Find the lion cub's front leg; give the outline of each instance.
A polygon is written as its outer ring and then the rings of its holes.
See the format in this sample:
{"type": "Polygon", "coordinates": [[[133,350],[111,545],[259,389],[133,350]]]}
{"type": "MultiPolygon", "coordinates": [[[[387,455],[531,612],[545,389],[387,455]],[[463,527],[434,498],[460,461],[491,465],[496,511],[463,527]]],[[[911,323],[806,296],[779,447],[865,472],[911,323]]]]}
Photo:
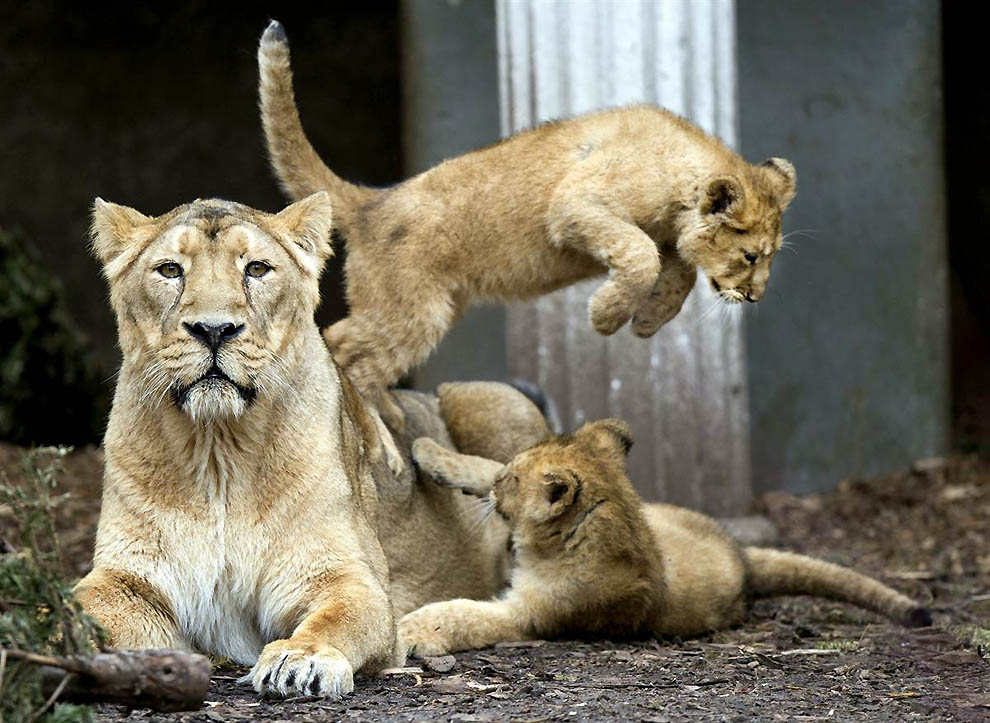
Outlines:
{"type": "Polygon", "coordinates": [[[589,320],[592,327],[601,334],[611,335],[624,325],[648,298],[660,272],[660,261],[655,242],[637,226],[619,217],[599,202],[586,198],[584,194],[571,192],[572,183],[565,182],[556,190],[550,209],[551,242],[586,253],[608,268],[610,277],[594,294],[589,303],[589,320]]]}
{"type": "Polygon", "coordinates": [[[458,599],[429,604],[406,615],[399,623],[399,638],[409,655],[422,656],[439,655],[463,650],[486,647],[497,643],[530,639],[524,619],[524,611],[507,600],[485,601],[458,599]]]}
{"type": "Polygon", "coordinates": [[[353,677],[356,670],[372,672],[396,662],[396,632],[390,604],[385,590],[374,580],[356,573],[326,574],[324,583],[313,590],[318,595],[308,606],[305,616],[289,638],[271,642],[265,646],[257,662],[245,677],[258,692],[286,696],[297,694],[337,698],[351,692],[354,686],[353,677]]]}
{"type": "Polygon", "coordinates": [[[696,282],[697,272],[695,268],[674,254],[664,260],[660,274],[648,298],[636,311],[632,321],[632,330],[638,336],[643,338],[651,336],[679,313],[686,299],[696,282]]]}

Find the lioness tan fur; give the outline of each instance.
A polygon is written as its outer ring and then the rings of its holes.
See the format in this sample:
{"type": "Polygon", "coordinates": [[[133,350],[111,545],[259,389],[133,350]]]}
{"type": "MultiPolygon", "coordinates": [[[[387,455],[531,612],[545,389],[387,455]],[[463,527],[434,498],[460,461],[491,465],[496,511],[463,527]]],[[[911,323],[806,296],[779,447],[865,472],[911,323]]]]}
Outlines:
{"type": "Polygon", "coordinates": [[[324,331],[328,345],[361,392],[396,420],[395,412],[381,391],[428,356],[456,319],[475,301],[506,301],[537,296],[605,272],[610,277],[589,301],[590,324],[602,334],[612,334],[631,319],[634,333],[647,338],[678,313],[701,268],[716,291],[729,303],[762,298],[775,254],[781,245],[781,214],[795,194],[795,168],[777,157],[754,166],[686,120],[657,107],[642,106],[607,111],[544,125],[443,163],[387,190],[362,187],[343,181],[322,162],[304,134],[294,100],[288,43],[282,27],[274,21],[263,34],[259,49],[261,115],[273,167],[289,197],[300,198],[319,190],[328,190],[335,204],[335,230],[347,243],[346,279],[350,315],[324,331]]]}
{"type": "Polygon", "coordinates": [[[571,437],[555,437],[520,454],[507,465],[442,449],[430,439],[416,440],[413,457],[422,468],[444,484],[489,493],[492,506],[510,525],[515,559],[509,590],[495,600],[458,600],[430,604],[400,619],[400,637],[412,654],[433,655],[509,641],[566,636],[690,636],[738,624],[744,619],[748,597],[787,594],[812,594],[852,602],[909,625],[930,624],[929,614],[910,599],[873,579],[834,564],[783,551],[750,547],[741,549],[714,520],[697,512],[664,504],[643,505],[625,474],[625,457],[632,440],[627,424],[617,419],[585,424],[571,437]]]}
{"type": "Polygon", "coordinates": [[[352,690],[354,670],[372,671],[399,662],[385,555],[378,540],[378,484],[390,477],[376,423],[331,357],[313,321],[319,273],[330,253],[331,206],[322,192],[271,215],[223,201],[197,201],[155,218],[97,199],[94,212],[94,247],[109,283],[123,358],[107,432],[104,491],[93,569],[76,587],[81,604],[108,629],[111,645],[124,648],[178,648],[199,650],[254,666],[248,676],[256,689],[282,695],[312,693],[335,696],[352,690]]]}

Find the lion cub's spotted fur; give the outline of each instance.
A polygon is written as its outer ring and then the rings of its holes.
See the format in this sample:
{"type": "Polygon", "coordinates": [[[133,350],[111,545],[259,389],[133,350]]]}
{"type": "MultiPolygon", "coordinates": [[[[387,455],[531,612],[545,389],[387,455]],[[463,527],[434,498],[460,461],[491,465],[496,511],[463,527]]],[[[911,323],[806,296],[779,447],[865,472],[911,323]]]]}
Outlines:
{"type": "Polygon", "coordinates": [[[405,616],[399,623],[400,636],[411,653],[428,655],[486,646],[499,642],[570,635],[623,636],[689,636],[737,624],[745,617],[747,597],[781,594],[813,594],[853,602],[907,624],[928,624],[928,614],[907,597],[868,577],[836,565],[786,552],[752,547],[740,549],[714,520],[694,511],[663,504],[644,505],[625,474],[625,457],[632,440],[627,424],[617,419],[586,424],[571,437],[556,437],[525,451],[506,465],[445,450],[428,439],[416,440],[413,456],[422,469],[442,483],[485,495],[510,526],[516,559],[509,589],[500,598],[486,601],[455,600],[430,604],[405,616]]]}
{"type": "Polygon", "coordinates": [[[759,300],[764,293],[773,258],[781,244],[781,215],[795,194],[796,172],[788,161],[775,158],[754,166],[686,120],[659,108],[644,106],[607,111],[545,125],[443,163],[387,190],[355,186],[339,178],[321,161],[304,134],[294,102],[288,44],[281,26],[273,22],[262,36],[259,51],[261,114],[272,164],[284,188],[293,199],[326,189],[334,201],[335,229],[347,242],[346,277],[350,316],[325,330],[325,340],[361,391],[376,403],[393,406],[381,392],[428,355],[467,306],[479,300],[502,301],[536,296],[606,272],[610,276],[589,301],[590,324],[602,334],[612,334],[630,320],[635,334],[647,338],[678,313],[700,268],[727,301],[759,300]]]}

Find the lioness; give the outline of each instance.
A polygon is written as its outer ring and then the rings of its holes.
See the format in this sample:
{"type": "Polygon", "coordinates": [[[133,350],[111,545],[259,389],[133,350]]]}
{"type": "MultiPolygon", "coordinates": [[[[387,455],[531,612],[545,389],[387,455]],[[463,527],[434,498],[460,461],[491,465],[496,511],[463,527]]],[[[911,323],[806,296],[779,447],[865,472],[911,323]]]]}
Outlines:
{"type": "Polygon", "coordinates": [[[105,441],[106,471],[93,569],[75,589],[84,607],[108,629],[111,645],[126,648],[181,648],[201,650],[254,666],[248,676],[258,691],[336,696],[352,690],[354,670],[372,671],[400,660],[388,588],[388,567],[378,539],[377,481],[390,476],[374,421],[332,360],[313,320],[320,271],[330,254],[331,205],[326,193],[318,193],[273,215],[223,201],[195,201],[155,218],[97,199],[93,219],[93,247],[109,283],[123,358],[105,441]]]}
{"type": "Polygon", "coordinates": [[[456,319],[474,302],[531,298],[607,272],[609,277],[589,301],[590,326],[609,335],[631,320],[633,333],[647,338],[679,312],[701,269],[725,302],[758,301],[764,294],[774,256],[781,246],[781,215],[795,195],[796,173],[790,162],[776,157],[754,166],[693,124],[661,108],[646,106],[616,109],[546,124],[445,162],[395,186],[378,190],[345,182],[324,164],[304,134],[294,100],[288,42],[282,26],[273,21],[261,38],[258,53],[262,120],[273,168],[291,198],[327,189],[335,204],[335,230],[346,242],[349,316],[324,331],[328,345],[363,395],[381,407],[389,422],[401,425],[401,418],[383,391],[433,350],[456,319]]]}
{"type": "MultiPolygon", "coordinates": [[[[93,247],[109,283],[123,358],[106,439],[104,494],[93,569],[75,588],[85,608],[103,623],[117,648],[190,648],[254,665],[248,677],[256,689],[271,694],[342,695],[353,688],[352,674],[397,662],[394,619],[429,602],[457,597],[489,598],[505,585],[507,528],[497,520],[476,528],[470,498],[416,477],[409,462],[394,475],[383,459],[382,444],[392,442],[333,361],[312,318],[318,297],[317,278],[329,254],[331,207],[322,192],[272,215],[224,201],[195,201],[155,218],[98,199],[94,208],[93,247]]],[[[490,383],[445,384],[436,396],[404,391],[396,394],[408,424],[401,448],[407,462],[411,439],[427,435],[452,449],[452,437],[473,453],[505,459],[543,437],[543,420],[534,406],[512,387],[490,383]]]]}
{"type": "Polygon", "coordinates": [[[479,457],[455,453],[426,438],[414,442],[415,462],[442,484],[485,496],[511,527],[515,561],[509,589],[499,598],[485,601],[463,599],[432,603],[400,619],[400,637],[412,654],[433,655],[509,641],[569,635],[624,636],[691,636],[734,625],[744,620],[747,597],[787,594],[812,594],[853,602],[910,626],[931,624],[928,612],[900,593],[864,575],[824,561],[782,551],[752,547],[740,548],[714,520],[694,511],[663,504],[644,505],[626,476],[625,463],[632,436],[626,423],[614,419],[585,424],[572,436],[555,437],[527,450],[505,465],[479,457]]]}

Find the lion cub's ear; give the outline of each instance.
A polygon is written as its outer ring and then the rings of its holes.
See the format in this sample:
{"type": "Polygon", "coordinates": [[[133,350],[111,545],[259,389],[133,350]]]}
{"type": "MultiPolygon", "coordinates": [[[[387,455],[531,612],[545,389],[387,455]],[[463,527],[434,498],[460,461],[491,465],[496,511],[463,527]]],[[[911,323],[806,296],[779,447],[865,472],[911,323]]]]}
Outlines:
{"type": "Polygon", "coordinates": [[[608,453],[616,454],[624,456],[628,454],[633,442],[632,432],[628,424],[620,419],[610,418],[584,424],[575,434],[575,438],[580,440],[590,445],[598,451],[608,453]]]}
{"type": "Polygon", "coordinates": [[[796,194],[796,169],[787,159],[772,157],[762,163],[761,167],[767,169],[766,175],[777,196],[782,211],[787,207],[796,194]]]}
{"type": "Polygon", "coordinates": [[[143,214],[132,208],[108,202],[97,196],[93,207],[91,232],[93,253],[102,264],[106,265],[118,256],[133,240],[134,233],[138,228],[153,223],[154,219],[143,214]]]}
{"type": "Polygon", "coordinates": [[[728,215],[737,213],[745,202],[745,193],[741,184],[736,177],[727,175],[715,177],[708,180],[702,191],[699,203],[700,210],[703,215],[728,215]]]}
{"type": "Polygon", "coordinates": [[[320,265],[333,255],[330,239],[332,227],[332,205],[329,195],[323,190],[290,205],[273,217],[277,225],[288,234],[302,251],[317,258],[320,265]]]}
{"type": "Polygon", "coordinates": [[[558,516],[574,504],[581,486],[579,478],[569,470],[559,470],[545,473],[543,481],[543,491],[548,505],[547,512],[548,520],[558,516]]]}

